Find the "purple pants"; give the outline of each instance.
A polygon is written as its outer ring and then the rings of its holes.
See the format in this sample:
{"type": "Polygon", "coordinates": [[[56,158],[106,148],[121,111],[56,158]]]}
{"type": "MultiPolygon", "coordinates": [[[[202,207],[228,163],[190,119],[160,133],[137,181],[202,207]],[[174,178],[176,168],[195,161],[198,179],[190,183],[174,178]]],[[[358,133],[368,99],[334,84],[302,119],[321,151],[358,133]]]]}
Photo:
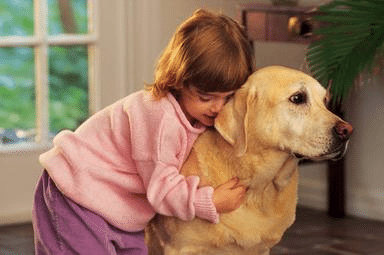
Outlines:
{"type": "Polygon", "coordinates": [[[144,241],[144,231],[138,232],[125,232],[116,228],[109,224],[100,216],[75,203],[63,195],[57,188],[49,176],[45,170],[36,188],[33,209],[33,223],[35,239],[35,255],[48,254],[58,255],[65,254],[86,254],[97,255],[122,254],[143,255],[148,253],[144,241]]]}

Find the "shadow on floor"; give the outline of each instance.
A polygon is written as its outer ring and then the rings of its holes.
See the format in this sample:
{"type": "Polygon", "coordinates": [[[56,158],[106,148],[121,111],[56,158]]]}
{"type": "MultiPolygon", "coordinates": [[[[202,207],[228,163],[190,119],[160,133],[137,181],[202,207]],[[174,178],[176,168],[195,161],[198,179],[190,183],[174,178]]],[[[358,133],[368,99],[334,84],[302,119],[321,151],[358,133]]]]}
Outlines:
{"type": "MultiPolygon", "coordinates": [[[[384,222],[373,221],[352,217],[341,219],[329,218],[325,212],[315,210],[307,208],[298,207],[296,221],[290,229],[285,233],[282,241],[273,249],[271,255],[370,255],[384,255],[384,222]]],[[[0,255],[34,255],[33,246],[33,230],[31,224],[20,224],[22,225],[6,226],[0,227],[0,255]]]]}

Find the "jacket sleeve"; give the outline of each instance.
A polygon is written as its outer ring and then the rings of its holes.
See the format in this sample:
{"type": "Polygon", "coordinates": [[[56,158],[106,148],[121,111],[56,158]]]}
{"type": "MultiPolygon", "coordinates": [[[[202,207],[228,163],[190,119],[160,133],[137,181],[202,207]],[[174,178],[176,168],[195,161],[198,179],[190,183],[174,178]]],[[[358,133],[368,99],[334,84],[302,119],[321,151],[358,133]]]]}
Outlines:
{"type": "Polygon", "coordinates": [[[218,214],[212,200],[213,188],[209,186],[198,188],[199,181],[199,177],[195,176],[191,176],[185,177],[179,173],[179,171],[176,167],[168,165],[159,161],[154,163],[150,162],[138,162],[138,167],[144,169],[155,169],[152,171],[145,170],[144,178],[147,190],[147,199],[153,207],[156,212],[168,216],[174,216],[184,220],[191,220],[196,216],[214,223],[218,223],[219,219],[218,214]]]}
{"type": "Polygon", "coordinates": [[[186,177],[180,174],[180,169],[184,160],[187,140],[184,128],[170,121],[165,121],[160,127],[157,137],[152,137],[154,144],[153,156],[151,160],[137,161],[137,168],[144,181],[146,188],[148,200],[156,212],[168,216],[174,216],[184,220],[192,220],[195,216],[216,223],[219,221],[218,214],[212,200],[213,191],[213,187],[198,187],[199,183],[199,177],[195,176],[190,176],[186,177]]]}

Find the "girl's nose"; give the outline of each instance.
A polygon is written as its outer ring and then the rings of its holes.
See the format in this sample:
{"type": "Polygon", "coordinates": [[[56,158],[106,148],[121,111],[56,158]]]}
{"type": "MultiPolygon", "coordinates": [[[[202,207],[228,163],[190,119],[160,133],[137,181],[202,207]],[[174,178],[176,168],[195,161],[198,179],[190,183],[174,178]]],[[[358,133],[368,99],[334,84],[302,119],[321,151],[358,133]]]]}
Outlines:
{"type": "Polygon", "coordinates": [[[211,108],[212,113],[216,113],[216,114],[220,112],[224,105],[225,105],[226,101],[225,99],[218,99],[214,101],[211,108]]]}

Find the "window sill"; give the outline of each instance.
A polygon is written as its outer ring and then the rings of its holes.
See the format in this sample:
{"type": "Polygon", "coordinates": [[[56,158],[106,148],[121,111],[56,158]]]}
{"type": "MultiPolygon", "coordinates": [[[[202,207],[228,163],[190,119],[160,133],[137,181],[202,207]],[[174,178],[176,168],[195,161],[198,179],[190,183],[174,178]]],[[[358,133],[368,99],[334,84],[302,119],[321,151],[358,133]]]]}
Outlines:
{"type": "Polygon", "coordinates": [[[37,143],[31,142],[26,142],[24,143],[15,144],[9,145],[1,145],[0,143],[0,156],[3,155],[8,155],[30,153],[43,151],[52,148],[53,144],[52,142],[37,143]]]}

